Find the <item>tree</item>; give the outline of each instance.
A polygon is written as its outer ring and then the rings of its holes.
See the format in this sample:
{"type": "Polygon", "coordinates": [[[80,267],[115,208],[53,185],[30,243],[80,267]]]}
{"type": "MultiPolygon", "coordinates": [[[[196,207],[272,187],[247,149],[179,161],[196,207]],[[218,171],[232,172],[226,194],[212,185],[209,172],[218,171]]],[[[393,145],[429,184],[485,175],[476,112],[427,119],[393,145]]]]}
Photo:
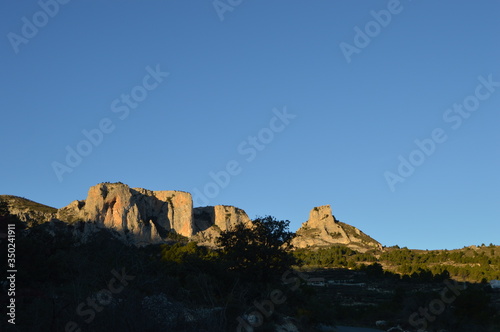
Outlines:
{"type": "Polygon", "coordinates": [[[279,279],[283,273],[297,263],[296,259],[289,250],[292,247],[290,243],[294,235],[293,233],[288,231],[289,221],[278,221],[273,217],[269,216],[253,220],[251,225],[237,224],[234,228],[222,232],[216,241],[221,248],[220,253],[222,258],[227,264],[229,269],[241,273],[242,277],[258,281],[270,281],[279,279]]]}

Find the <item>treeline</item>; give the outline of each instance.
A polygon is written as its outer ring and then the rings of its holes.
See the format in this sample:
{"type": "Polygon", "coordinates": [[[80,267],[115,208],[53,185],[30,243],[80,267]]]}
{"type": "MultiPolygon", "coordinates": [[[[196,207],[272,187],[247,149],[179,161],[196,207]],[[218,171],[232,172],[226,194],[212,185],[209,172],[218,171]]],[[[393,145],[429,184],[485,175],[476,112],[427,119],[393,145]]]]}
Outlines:
{"type": "Polygon", "coordinates": [[[438,280],[447,275],[458,280],[474,282],[487,282],[491,280],[500,279],[500,252],[498,247],[491,245],[478,247],[474,249],[469,247],[458,250],[421,251],[392,247],[381,253],[374,250],[361,253],[346,247],[338,246],[314,250],[310,249],[296,249],[293,254],[305,265],[315,267],[345,268],[352,269],[363,269],[367,266],[377,262],[389,272],[400,274],[401,278],[409,276],[423,281],[430,280],[436,276],[438,280]]]}
{"type": "Polygon", "coordinates": [[[303,264],[310,266],[327,267],[340,268],[359,269],[365,263],[372,263],[378,261],[373,253],[361,253],[343,246],[333,246],[331,247],[314,250],[308,249],[298,249],[294,251],[294,256],[303,264]]]}
{"type": "Polygon", "coordinates": [[[500,279],[500,256],[497,247],[491,245],[488,247],[484,246],[474,249],[469,247],[457,250],[450,251],[446,250],[430,251],[418,251],[405,248],[401,249],[390,249],[380,255],[379,260],[385,266],[389,269],[404,275],[410,275],[418,271],[425,270],[432,272],[434,274],[439,274],[447,271],[451,277],[462,281],[481,282],[487,282],[491,280],[500,279]]]}

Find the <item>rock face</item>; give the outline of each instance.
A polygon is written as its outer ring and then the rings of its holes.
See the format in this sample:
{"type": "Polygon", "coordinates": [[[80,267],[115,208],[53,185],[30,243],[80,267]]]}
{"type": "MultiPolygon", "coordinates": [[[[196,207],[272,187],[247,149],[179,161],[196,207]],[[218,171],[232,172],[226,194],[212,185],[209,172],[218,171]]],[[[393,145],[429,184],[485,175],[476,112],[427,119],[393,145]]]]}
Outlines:
{"type": "Polygon", "coordinates": [[[297,248],[318,247],[326,247],[334,245],[345,245],[353,249],[363,252],[372,249],[382,249],[381,244],[362,232],[358,229],[350,225],[337,221],[332,214],[330,205],[326,205],[311,209],[308,221],[302,224],[301,228],[296,232],[296,236],[291,243],[297,248]]]}
{"type": "Polygon", "coordinates": [[[72,202],[67,206],[57,211],[57,219],[71,223],[79,221],[94,223],[103,227],[113,229],[123,234],[127,234],[133,238],[135,243],[155,243],[162,242],[171,231],[196,241],[200,244],[211,246],[215,246],[215,239],[224,231],[239,223],[251,223],[250,219],[244,211],[236,207],[223,205],[202,207],[193,209],[192,197],[189,193],[177,191],[152,191],[140,188],[132,188],[120,183],[102,183],[90,188],[86,200],[72,202]]]}
{"type": "Polygon", "coordinates": [[[27,223],[29,227],[44,223],[49,221],[56,217],[57,209],[48,206],[20,197],[9,195],[0,195],[0,202],[6,205],[8,212],[12,215],[16,216],[20,220],[27,223]]]}
{"type": "Polygon", "coordinates": [[[139,188],[132,188],[120,183],[102,183],[90,188],[86,201],[75,201],[58,211],[57,218],[67,222],[73,222],[77,221],[92,222],[104,227],[113,229],[123,234],[130,234],[136,242],[154,243],[160,242],[172,231],[189,238],[193,235],[192,200],[191,194],[178,191],[152,191],[139,188]]]}
{"type": "MultiPolygon", "coordinates": [[[[216,240],[220,233],[240,224],[251,226],[252,222],[244,210],[231,206],[220,205],[194,208],[191,193],[176,191],[153,191],[140,188],[133,188],[121,183],[101,183],[90,188],[86,199],[73,202],[59,210],[16,196],[0,196],[0,203],[7,207],[9,213],[28,223],[28,227],[54,220],[58,220],[73,224],[79,222],[86,235],[91,236],[101,228],[107,228],[117,231],[116,235],[121,237],[129,243],[138,245],[164,242],[173,239],[172,232],[204,245],[214,247],[216,240]]],[[[354,227],[335,220],[329,205],[312,208],[308,221],[304,222],[291,243],[298,248],[313,248],[337,245],[345,245],[361,252],[371,249],[382,249],[381,244],[354,227]]]]}
{"type": "Polygon", "coordinates": [[[199,207],[194,209],[194,213],[195,235],[193,239],[200,244],[212,246],[215,245],[215,239],[219,236],[221,231],[226,231],[238,224],[250,224],[251,221],[246,212],[233,206],[218,205],[214,206],[199,207]]]}

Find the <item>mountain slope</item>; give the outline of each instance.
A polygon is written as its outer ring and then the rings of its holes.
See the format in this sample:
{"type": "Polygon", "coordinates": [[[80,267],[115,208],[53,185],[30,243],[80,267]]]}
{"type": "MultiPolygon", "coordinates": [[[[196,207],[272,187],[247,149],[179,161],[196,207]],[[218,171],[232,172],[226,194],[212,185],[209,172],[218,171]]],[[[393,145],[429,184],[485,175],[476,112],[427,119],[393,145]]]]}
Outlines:
{"type": "Polygon", "coordinates": [[[22,221],[26,222],[29,227],[39,224],[47,222],[51,220],[56,217],[57,209],[52,207],[35,202],[28,199],[16,196],[8,195],[0,195],[0,201],[6,203],[9,213],[18,217],[22,221]]]}

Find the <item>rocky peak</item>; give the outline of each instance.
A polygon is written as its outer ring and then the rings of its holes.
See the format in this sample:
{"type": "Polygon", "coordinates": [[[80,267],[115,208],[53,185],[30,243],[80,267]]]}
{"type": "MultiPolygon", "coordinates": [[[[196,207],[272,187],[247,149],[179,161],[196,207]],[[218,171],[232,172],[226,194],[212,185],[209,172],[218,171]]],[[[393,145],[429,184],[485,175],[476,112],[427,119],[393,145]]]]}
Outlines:
{"type": "Polygon", "coordinates": [[[330,205],[324,205],[312,209],[308,220],[296,231],[296,236],[291,243],[297,248],[316,247],[325,247],[335,245],[345,245],[353,249],[364,252],[369,249],[382,249],[381,244],[356,228],[350,225],[337,221],[332,213],[330,205]]]}
{"type": "Polygon", "coordinates": [[[332,213],[331,206],[329,205],[324,205],[317,207],[313,208],[310,212],[308,222],[307,220],[308,227],[321,229],[328,232],[337,231],[338,229],[337,221],[335,219],[332,213]]]}

